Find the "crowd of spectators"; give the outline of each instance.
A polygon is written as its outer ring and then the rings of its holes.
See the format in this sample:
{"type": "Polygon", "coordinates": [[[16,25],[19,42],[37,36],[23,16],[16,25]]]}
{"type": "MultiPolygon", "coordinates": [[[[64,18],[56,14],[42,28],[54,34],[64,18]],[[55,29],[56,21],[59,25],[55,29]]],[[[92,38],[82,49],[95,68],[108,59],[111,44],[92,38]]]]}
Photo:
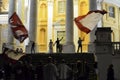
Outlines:
{"type": "Polygon", "coordinates": [[[31,62],[25,61],[19,61],[15,64],[8,63],[4,63],[4,65],[0,67],[0,80],[89,80],[89,75],[90,69],[86,61],[82,61],[80,60],[76,61],[76,64],[72,65],[73,64],[69,64],[64,60],[66,59],[60,59],[62,60],[58,63],[55,62],[52,57],[48,57],[47,63],[43,63],[43,61],[39,61],[38,65],[34,66],[31,62]],[[74,66],[76,65],[76,67],[72,67],[74,66]]]}

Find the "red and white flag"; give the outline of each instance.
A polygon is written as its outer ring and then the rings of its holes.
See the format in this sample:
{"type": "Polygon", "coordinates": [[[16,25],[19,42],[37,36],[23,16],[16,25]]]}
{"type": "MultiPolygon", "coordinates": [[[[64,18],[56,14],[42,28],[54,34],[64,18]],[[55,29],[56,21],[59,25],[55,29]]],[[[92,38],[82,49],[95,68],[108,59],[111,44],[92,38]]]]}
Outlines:
{"type": "Polygon", "coordinates": [[[28,32],[20,19],[16,13],[15,11],[13,14],[9,19],[9,24],[11,25],[11,29],[15,38],[20,41],[21,44],[28,36],[28,32]]]}
{"type": "Polygon", "coordinates": [[[17,52],[15,50],[5,47],[5,48],[2,54],[5,60],[6,60],[12,63],[16,63],[19,59],[25,55],[27,54],[23,53],[17,52]]]}
{"type": "Polygon", "coordinates": [[[95,28],[95,27],[101,19],[103,15],[107,13],[105,10],[95,10],[93,11],[89,11],[86,15],[80,16],[79,15],[76,19],[75,17],[75,22],[79,29],[84,32],[87,33],[88,33],[95,28]]]}

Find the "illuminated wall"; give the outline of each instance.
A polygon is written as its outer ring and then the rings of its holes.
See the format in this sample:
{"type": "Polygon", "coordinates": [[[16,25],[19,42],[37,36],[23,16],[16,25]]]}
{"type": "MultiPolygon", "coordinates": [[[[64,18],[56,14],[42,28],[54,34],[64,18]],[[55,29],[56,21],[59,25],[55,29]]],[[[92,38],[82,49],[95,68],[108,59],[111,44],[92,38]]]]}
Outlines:
{"type": "MultiPolygon", "coordinates": [[[[47,41],[47,39],[49,35],[47,32],[48,32],[47,27],[48,26],[47,21],[47,14],[48,14],[50,13],[46,11],[49,11],[47,10],[48,8],[47,1],[45,0],[41,1],[39,1],[38,6],[38,19],[37,34],[37,43],[38,51],[43,52],[47,52],[48,48],[48,45],[47,45],[49,41],[48,39],[47,41]]],[[[50,15],[53,15],[53,28],[52,32],[53,30],[52,34],[53,32],[52,37],[53,35],[52,39],[54,43],[55,41],[57,38],[57,37],[59,38],[64,37],[62,41],[60,42],[63,44],[65,44],[66,37],[65,34],[65,20],[66,16],[65,18],[66,14],[65,14],[66,12],[66,0],[53,0],[53,14],[50,15]]],[[[77,3],[78,7],[78,15],[82,15],[86,14],[89,10],[89,1],[87,0],[78,0],[78,5],[77,3]]],[[[89,35],[86,35],[84,40],[83,43],[83,51],[87,51],[87,46],[89,42],[89,35]]],[[[77,37],[83,37],[84,34],[79,30],[78,29],[79,33],[79,34],[76,32],[79,36],[77,37]]],[[[74,43],[77,43],[77,41],[76,39],[74,43]]],[[[75,45],[76,47],[77,49],[77,45],[75,45]]],[[[75,3],[74,5],[76,5],[75,3]]]]}
{"type": "Polygon", "coordinates": [[[110,3],[109,4],[105,2],[103,4],[102,3],[103,9],[107,10],[108,13],[103,17],[103,26],[106,27],[111,27],[112,31],[113,29],[112,36],[112,40],[113,42],[118,41],[120,41],[120,34],[119,36],[120,32],[120,23],[119,25],[120,21],[120,8],[114,4],[110,3]]]}

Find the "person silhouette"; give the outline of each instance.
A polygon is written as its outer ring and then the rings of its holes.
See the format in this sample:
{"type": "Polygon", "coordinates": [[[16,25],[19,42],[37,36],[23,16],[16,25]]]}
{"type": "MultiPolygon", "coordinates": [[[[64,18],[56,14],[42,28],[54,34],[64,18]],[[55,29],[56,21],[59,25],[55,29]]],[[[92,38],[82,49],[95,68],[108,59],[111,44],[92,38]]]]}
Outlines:
{"type": "Polygon", "coordinates": [[[114,77],[114,73],[113,64],[110,64],[107,70],[107,80],[115,80],[114,77]]]}
{"type": "Polygon", "coordinates": [[[2,52],[4,52],[6,47],[6,43],[3,43],[2,46],[2,52]]]}
{"type": "Polygon", "coordinates": [[[58,37],[54,44],[55,45],[56,43],[56,52],[60,52],[60,42],[63,38],[63,36],[60,40],[58,37]]]}
{"type": "Polygon", "coordinates": [[[33,51],[34,54],[35,52],[35,42],[33,41],[31,41],[31,55],[33,51]]]}
{"type": "Polygon", "coordinates": [[[59,75],[57,66],[53,63],[53,59],[50,55],[48,58],[48,63],[43,66],[43,72],[44,80],[57,80],[57,79],[59,75]]]}
{"type": "Polygon", "coordinates": [[[52,39],[50,39],[49,46],[49,53],[53,53],[53,44],[52,39]]]}
{"type": "Polygon", "coordinates": [[[79,37],[78,41],[78,45],[77,54],[79,52],[79,48],[81,48],[81,54],[82,52],[82,41],[80,37],[79,37]]]}

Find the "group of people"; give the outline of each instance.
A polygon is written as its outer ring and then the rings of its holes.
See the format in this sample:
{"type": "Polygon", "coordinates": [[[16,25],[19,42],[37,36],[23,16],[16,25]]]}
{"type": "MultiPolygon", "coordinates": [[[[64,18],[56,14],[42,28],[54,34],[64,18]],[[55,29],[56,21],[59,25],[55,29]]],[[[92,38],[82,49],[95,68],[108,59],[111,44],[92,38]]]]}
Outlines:
{"type": "Polygon", "coordinates": [[[49,52],[52,53],[53,53],[53,47],[56,43],[56,51],[57,53],[62,52],[62,44],[60,44],[60,41],[64,38],[62,37],[61,39],[57,38],[57,39],[54,44],[51,38],[49,44],[49,52]]]}
{"type": "MultiPolygon", "coordinates": [[[[63,45],[59,42],[64,38],[62,37],[61,39],[57,38],[57,39],[54,44],[51,38],[49,44],[49,53],[53,53],[53,46],[56,45],[56,52],[58,53],[62,53],[63,47],[63,45]]],[[[31,54],[34,53],[35,53],[35,42],[34,41],[30,41],[31,47],[31,54]]],[[[82,41],[80,37],[79,36],[78,45],[77,53],[78,53],[80,48],[81,48],[81,53],[82,51],[82,41]]],[[[19,49],[18,47],[16,50],[16,52],[23,52],[22,48],[19,49]]],[[[7,44],[3,43],[2,51],[4,51],[4,48],[7,46],[5,45],[7,44]]]]}
{"type": "MultiPolygon", "coordinates": [[[[56,43],[56,52],[59,53],[57,52],[62,52],[63,47],[61,43],[60,45],[60,41],[64,38],[62,37],[60,40],[58,37],[54,44],[53,43],[52,39],[50,39],[49,46],[49,52],[52,53],[53,53],[53,47],[56,43]]],[[[78,47],[77,52],[78,54],[80,49],[82,54],[82,41],[83,41],[79,36],[78,43],[78,47]]]]}
{"type": "Polygon", "coordinates": [[[2,69],[2,67],[0,67],[0,74],[3,74],[0,76],[0,80],[2,79],[3,80],[88,80],[89,76],[90,69],[87,63],[85,62],[81,62],[79,59],[74,65],[72,64],[66,64],[68,63],[64,60],[66,59],[60,59],[62,60],[58,63],[55,63],[54,59],[53,58],[49,56],[47,60],[47,63],[43,63],[43,61],[40,61],[37,65],[33,65],[32,63],[28,61],[29,62],[25,61],[19,61],[15,64],[14,65],[9,63],[5,64],[2,69]],[[76,64],[76,68],[72,66],[75,66],[76,64]]]}
{"type": "Polygon", "coordinates": [[[16,48],[16,50],[14,50],[8,47],[7,43],[3,43],[2,48],[2,53],[5,53],[8,49],[13,50],[13,52],[17,53],[15,54],[22,53],[23,53],[23,49],[21,48],[16,48]]]}
{"type": "Polygon", "coordinates": [[[16,48],[16,53],[23,53],[23,49],[21,48],[16,48]]]}

